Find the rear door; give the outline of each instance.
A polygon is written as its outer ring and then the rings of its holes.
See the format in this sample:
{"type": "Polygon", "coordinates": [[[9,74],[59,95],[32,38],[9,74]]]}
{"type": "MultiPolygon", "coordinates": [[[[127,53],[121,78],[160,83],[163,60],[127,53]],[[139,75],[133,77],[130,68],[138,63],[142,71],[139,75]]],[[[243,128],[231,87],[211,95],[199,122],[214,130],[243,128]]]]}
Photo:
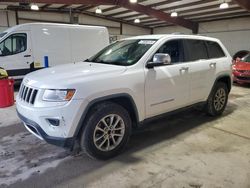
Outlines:
{"type": "Polygon", "coordinates": [[[190,86],[190,104],[197,102],[204,101],[207,96],[215,79],[216,67],[216,60],[210,60],[209,57],[207,50],[206,42],[204,40],[190,39],[185,39],[184,42],[184,48],[185,56],[188,62],[189,62],[190,86]]]}
{"type": "Polygon", "coordinates": [[[30,72],[31,64],[33,63],[33,59],[31,51],[31,48],[30,35],[28,31],[24,31],[24,32],[17,33],[13,33],[3,40],[0,44],[1,55],[0,56],[0,66],[7,70],[8,74],[13,77],[17,79],[30,72]]]}

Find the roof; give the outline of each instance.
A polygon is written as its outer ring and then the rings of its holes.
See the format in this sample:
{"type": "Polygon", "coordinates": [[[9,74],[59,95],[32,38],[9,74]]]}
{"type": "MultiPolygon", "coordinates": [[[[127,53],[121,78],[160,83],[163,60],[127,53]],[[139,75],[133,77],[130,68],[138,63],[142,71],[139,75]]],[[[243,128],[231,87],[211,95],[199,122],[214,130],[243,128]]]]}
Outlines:
{"type": "Polygon", "coordinates": [[[17,25],[14,26],[10,28],[5,31],[6,32],[8,33],[16,30],[20,30],[24,28],[27,29],[27,27],[30,27],[35,25],[48,26],[48,25],[53,26],[65,26],[73,28],[72,27],[90,28],[101,28],[106,29],[105,27],[101,26],[95,26],[83,25],[71,24],[67,24],[51,23],[45,23],[39,22],[41,23],[28,23],[17,25]]]}

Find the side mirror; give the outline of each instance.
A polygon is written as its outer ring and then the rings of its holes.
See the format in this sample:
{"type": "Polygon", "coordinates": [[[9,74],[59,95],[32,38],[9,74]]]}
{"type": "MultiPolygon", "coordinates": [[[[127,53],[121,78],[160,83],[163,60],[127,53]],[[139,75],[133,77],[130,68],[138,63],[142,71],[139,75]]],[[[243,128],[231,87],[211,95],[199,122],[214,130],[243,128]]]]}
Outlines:
{"type": "Polygon", "coordinates": [[[2,52],[0,48],[0,57],[2,54],[2,52]]]}
{"type": "Polygon", "coordinates": [[[153,61],[152,62],[148,62],[147,67],[148,68],[152,68],[156,66],[168,65],[171,64],[171,58],[169,54],[160,53],[156,53],[153,58],[153,61]]]}

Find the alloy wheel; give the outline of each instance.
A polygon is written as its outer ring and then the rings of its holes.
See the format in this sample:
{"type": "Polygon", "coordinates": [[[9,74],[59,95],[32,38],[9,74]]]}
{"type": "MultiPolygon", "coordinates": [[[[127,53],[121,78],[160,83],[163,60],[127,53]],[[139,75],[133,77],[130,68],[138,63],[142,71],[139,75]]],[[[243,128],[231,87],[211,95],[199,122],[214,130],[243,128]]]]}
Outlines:
{"type": "Polygon", "coordinates": [[[123,120],[119,115],[115,114],[109,114],[101,119],[97,124],[94,131],[93,138],[94,143],[97,148],[102,151],[110,151],[114,149],[119,145],[123,138],[125,133],[125,125],[123,120]]]}

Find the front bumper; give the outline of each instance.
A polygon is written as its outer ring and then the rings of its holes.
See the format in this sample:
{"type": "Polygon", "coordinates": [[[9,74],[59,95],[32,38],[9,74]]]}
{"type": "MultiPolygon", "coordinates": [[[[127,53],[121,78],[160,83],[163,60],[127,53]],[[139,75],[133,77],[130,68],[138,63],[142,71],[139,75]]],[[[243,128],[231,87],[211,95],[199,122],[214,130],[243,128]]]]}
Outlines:
{"type": "Polygon", "coordinates": [[[39,125],[35,122],[25,117],[21,114],[20,114],[17,109],[17,113],[19,117],[23,122],[25,127],[33,134],[41,139],[43,139],[47,142],[54,145],[67,148],[72,148],[74,144],[75,139],[74,137],[68,138],[55,137],[47,135],[39,125]]]}
{"type": "Polygon", "coordinates": [[[239,83],[250,83],[250,74],[243,74],[237,71],[234,71],[233,74],[233,81],[239,83]]]}

